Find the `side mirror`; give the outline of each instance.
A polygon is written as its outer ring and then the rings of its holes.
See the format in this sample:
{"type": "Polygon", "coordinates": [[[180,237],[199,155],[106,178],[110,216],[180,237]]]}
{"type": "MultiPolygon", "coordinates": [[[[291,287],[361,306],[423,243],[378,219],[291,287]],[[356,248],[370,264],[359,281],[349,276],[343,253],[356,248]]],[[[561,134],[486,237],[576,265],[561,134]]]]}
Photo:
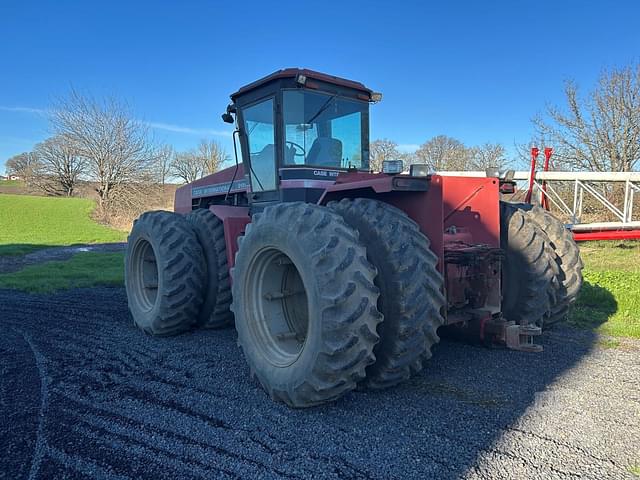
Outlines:
{"type": "Polygon", "coordinates": [[[234,118],[231,113],[226,112],[222,114],[222,118],[223,122],[227,123],[232,124],[235,122],[234,118]]]}

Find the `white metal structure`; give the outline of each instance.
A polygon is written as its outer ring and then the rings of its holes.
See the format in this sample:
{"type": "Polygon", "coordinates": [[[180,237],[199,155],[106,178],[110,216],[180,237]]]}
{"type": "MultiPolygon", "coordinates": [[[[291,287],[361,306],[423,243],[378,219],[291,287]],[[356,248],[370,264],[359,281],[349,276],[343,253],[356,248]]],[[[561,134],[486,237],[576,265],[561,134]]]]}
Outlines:
{"type": "MultiPolygon", "coordinates": [[[[542,171],[536,172],[532,184],[533,193],[539,195],[540,202],[545,197],[570,220],[568,227],[577,232],[583,232],[609,230],[640,230],[640,215],[634,215],[634,204],[635,194],[640,192],[640,172],[580,172],[542,171]],[[605,221],[586,223],[581,223],[585,193],[593,198],[615,216],[618,221],[605,221]],[[623,205],[611,200],[603,194],[604,186],[611,187],[615,184],[624,184],[623,205]],[[566,191],[563,199],[556,189],[559,183],[572,187],[572,202],[567,200],[566,191]]],[[[436,172],[438,175],[451,176],[485,177],[486,173],[481,171],[436,172]]],[[[530,171],[516,171],[513,180],[530,182],[530,171]]]]}

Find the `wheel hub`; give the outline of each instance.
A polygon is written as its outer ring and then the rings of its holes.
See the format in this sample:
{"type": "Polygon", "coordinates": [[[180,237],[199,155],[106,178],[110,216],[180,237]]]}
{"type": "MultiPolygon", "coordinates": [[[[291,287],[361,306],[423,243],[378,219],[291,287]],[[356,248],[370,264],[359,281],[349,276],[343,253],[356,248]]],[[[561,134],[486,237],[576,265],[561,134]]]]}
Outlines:
{"type": "Polygon", "coordinates": [[[250,324],[250,331],[264,358],[275,366],[285,367],[295,362],[302,352],[307,338],[308,328],[308,302],[305,287],[297,268],[286,254],[274,248],[268,248],[259,252],[252,261],[245,283],[248,301],[245,306],[248,317],[254,320],[250,324]]]}
{"type": "Polygon", "coordinates": [[[144,239],[140,239],[136,244],[132,252],[132,263],[135,274],[132,278],[133,284],[134,299],[138,304],[141,310],[146,311],[150,311],[156,303],[157,298],[159,274],[156,256],[152,246],[150,242],[144,239]]]}

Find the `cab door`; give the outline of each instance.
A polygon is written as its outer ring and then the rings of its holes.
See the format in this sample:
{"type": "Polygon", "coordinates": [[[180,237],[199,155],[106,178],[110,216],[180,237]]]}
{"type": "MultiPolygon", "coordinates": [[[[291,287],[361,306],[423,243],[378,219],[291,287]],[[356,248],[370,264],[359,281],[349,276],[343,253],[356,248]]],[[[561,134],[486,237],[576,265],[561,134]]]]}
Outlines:
{"type": "Polygon", "coordinates": [[[245,171],[249,176],[251,191],[249,195],[249,200],[252,205],[263,207],[267,204],[279,201],[278,182],[277,148],[276,139],[277,130],[276,125],[275,97],[271,97],[242,108],[241,117],[242,115],[244,150],[249,154],[244,158],[245,166],[245,171]]]}

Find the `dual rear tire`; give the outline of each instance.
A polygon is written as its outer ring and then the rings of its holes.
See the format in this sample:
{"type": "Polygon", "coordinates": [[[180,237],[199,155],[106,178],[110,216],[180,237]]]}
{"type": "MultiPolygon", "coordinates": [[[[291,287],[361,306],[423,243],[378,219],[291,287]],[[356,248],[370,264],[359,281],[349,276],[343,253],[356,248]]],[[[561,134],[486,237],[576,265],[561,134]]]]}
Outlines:
{"type": "Polygon", "coordinates": [[[129,309],[137,326],[147,333],[160,336],[169,336],[178,334],[198,326],[208,328],[220,328],[231,324],[233,320],[230,310],[231,294],[222,222],[209,210],[201,209],[184,216],[165,211],[153,211],[144,213],[135,221],[129,237],[125,261],[125,280],[129,309]]]}
{"type": "Polygon", "coordinates": [[[373,282],[381,291],[378,306],[384,318],[378,329],[381,340],[373,350],[377,361],[368,367],[366,379],[362,382],[362,386],[375,389],[387,388],[406,380],[416,373],[422,370],[424,361],[431,357],[431,347],[440,341],[436,330],[445,322],[441,312],[445,303],[442,277],[436,268],[438,257],[431,251],[429,240],[419,229],[418,225],[402,211],[386,203],[370,199],[358,198],[329,203],[328,207],[341,215],[347,224],[359,232],[361,241],[366,247],[368,259],[379,271],[373,282]]]}
{"type": "Polygon", "coordinates": [[[442,323],[442,278],[435,268],[436,257],[429,249],[428,240],[404,213],[386,204],[372,200],[358,199],[333,203],[326,207],[302,203],[288,203],[266,208],[262,214],[255,214],[240,242],[233,273],[233,305],[238,341],[253,374],[272,398],[294,407],[307,407],[333,400],[356,387],[385,388],[399,383],[422,369],[423,361],[429,357],[431,346],[438,341],[436,330],[442,323]]]}
{"type": "Polygon", "coordinates": [[[565,320],[570,307],[576,300],[583,283],[582,271],[583,264],[578,247],[570,231],[553,215],[539,206],[526,204],[516,204],[517,208],[521,210],[527,218],[538,226],[545,234],[551,250],[552,263],[556,266],[555,272],[555,278],[551,285],[555,300],[544,320],[545,325],[550,326],[565,320]]]}
{"type": "Polygon", "coordinates": [[[128,239],[128,244],[125,260],[125,283],[129,309],[137,326],[148,334],[163,336],[175,335],[190,329],[194,326],[204,299],[202,286],[205,282],[204,255],[193,229],[184,217],[165,211],[151,211],[143,214],[135,221],[128,239]]]}
{"type": "Polygon", "coordinates": [[[505,264],[503,268],[503,301],[502,310],[507,320],[514,320],[518,323],[536,325],[540,327],[553,325],[564,320],[571,304],[575,302],[582,284],[582,263],[577,246],[570,233],[559,220],[540,207],[524,204],[501,202],[501,245],[506,254],[505,264]]]}

